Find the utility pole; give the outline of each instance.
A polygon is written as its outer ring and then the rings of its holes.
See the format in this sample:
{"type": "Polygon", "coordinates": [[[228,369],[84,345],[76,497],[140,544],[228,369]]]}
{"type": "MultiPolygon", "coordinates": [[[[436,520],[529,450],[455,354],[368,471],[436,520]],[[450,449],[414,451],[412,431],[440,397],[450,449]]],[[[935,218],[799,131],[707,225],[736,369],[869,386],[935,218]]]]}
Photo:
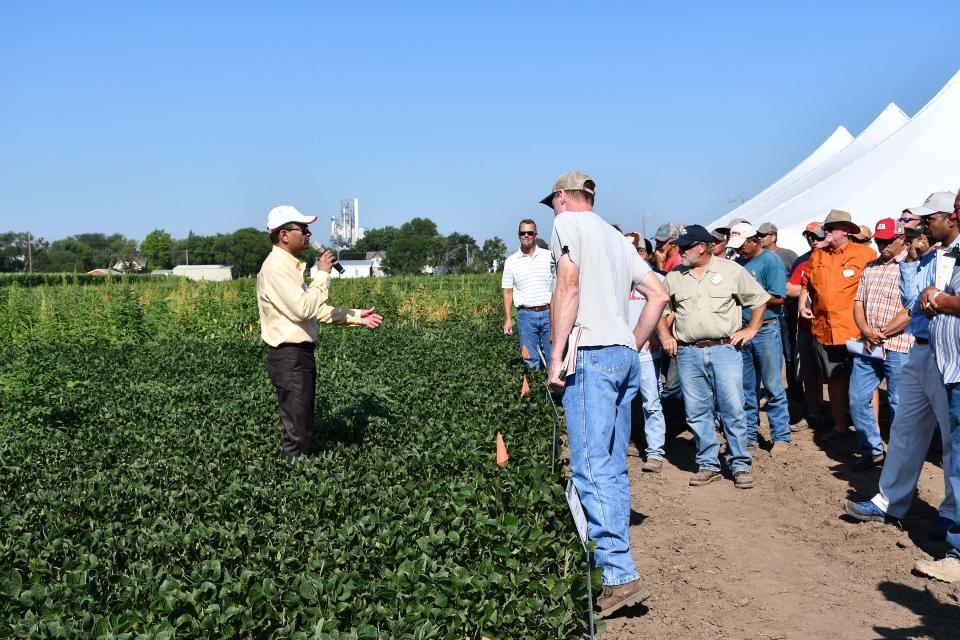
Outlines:
{"type": "Polygon", "coordinates": [[[189,254],[190,250],[189,249],[185,249],[183,252],[185,253],[186,259],[186,265],[189,266],[189,254]]]}
{"type": "Polygon", "coordinates": [[[28,272],[32,274],[32,234],[28,231],[28,272]]]}
{"type": "Polygon", "coordinates": [[[645,230],[645,220],[650,217],[652,217],[652,214],[646,213],[640,213],[639,216],[641,220],[641,233],[644,239],[647,238],[645,230]]]}

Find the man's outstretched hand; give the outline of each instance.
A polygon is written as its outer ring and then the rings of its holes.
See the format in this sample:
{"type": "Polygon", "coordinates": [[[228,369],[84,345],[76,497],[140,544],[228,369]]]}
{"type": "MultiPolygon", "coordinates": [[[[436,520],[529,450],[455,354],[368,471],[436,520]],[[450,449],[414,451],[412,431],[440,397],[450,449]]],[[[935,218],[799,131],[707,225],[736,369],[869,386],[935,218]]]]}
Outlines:
{"type": "Polygon", "coordinates": [[[370,329],[375,329],[381,324],[383,319],[380,314],[375,313],[375,306],[368,309],[361,310],[360,324],[370,329]]]}

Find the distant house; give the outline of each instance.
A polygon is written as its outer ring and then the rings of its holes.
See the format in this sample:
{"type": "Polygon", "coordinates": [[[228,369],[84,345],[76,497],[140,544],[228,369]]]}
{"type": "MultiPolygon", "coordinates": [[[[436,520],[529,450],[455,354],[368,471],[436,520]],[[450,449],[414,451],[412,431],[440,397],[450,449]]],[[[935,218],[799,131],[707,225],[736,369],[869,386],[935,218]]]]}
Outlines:
{"type": "Polygon", "coordinates": [[[173,274],[173,271],[170,269],[156,269],[150,271],[150,275],[169,276],[173,274]]]}
{"type": "MultiPolygon", "coordinates": [[[[333,278],[349,278],[372,277],[374,268],[374,262],[370,260],[342,260],[339,264],[344,268],[344,272],[341,276],[335,268],[330,271],[333,278]]],[[[317,278],[318,269],[316,263],[310,270],[311,278],[317,278]]]]}
{"type": "Polygon", "coordinates": [[[373,264],[373,276],[378,277],[382,277],[386,275],[385,271],[383,267],[383,262],[386,257],[386,251],[372,251],[370,252],[366,252],[365,259],[371,261],[373,264]]]}
{"type": "Polygon", "coordinates": [[[135,256],[128,259],[123,259],[119,260],[113,265],[113,269],[121,272],[130,273],[141,273],[145,271],[147,265],[146,260],[138,256],[135,256]]]}
{"type": "Polygon", "coordinates": [[[97,268],[87,272],[87,275],[100,276],[115,275],[117,276],[124,274],[120,271],[112,269],[101,268],[97,268]]]}
{"type": "Polygon", "coordinates": [[[231,266],[215,265],[176,265],[172,271],[172,275],[186,277],[192,280],[201,281],[223,281],[232,280],[231,266]]]}

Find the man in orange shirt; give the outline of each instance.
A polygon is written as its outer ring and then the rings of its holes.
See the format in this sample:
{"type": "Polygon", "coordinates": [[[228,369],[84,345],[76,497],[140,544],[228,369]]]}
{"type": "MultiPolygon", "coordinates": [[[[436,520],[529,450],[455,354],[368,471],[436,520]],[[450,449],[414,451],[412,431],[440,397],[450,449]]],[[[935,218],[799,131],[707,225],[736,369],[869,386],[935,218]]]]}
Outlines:
{"type": "Polygon", "coordinates": [[[859,226],[853,223],[849,213],[833,209],[822,224],[828,247],[812,254],[801,281],[800,316],[810,320],[821,376],[827,383],[834,426],[833,431],[825,436],[828,440],[840,439],[848,433],[849,425],[846,415],[848,407],[848,386],[851,357],[845,346],[846,341],[861,336],[854,318],[854,300],[862,272],[867,263],[876,258],[876,252],[867,245],[852,242],[848,236],[860,232],[859,226]]]}

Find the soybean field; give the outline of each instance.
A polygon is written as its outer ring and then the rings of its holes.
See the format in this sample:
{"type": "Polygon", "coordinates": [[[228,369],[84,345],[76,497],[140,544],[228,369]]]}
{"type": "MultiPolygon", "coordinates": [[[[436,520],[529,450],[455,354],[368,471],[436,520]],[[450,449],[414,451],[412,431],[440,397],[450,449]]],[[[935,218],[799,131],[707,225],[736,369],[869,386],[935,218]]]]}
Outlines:
{"type": "Polygon", "coordinates": [[[372,279],[334,282],[331,301],[343,306],[377,306],[386,319],[378,331],[321,327],[317,350],[318,372],[316,455],[289,463],[279,458],[281,428],[257,322],[253,279],[213,284],[141,277],[96,282],[65,276],[0,280],[0,638],[571,638],[584,634],[586,611],[583,554],[564,499],[561,475],[550,471],[552,412],[532,376],[533,394],[520,398],[522,370],[516,340],[502,338],[499,283],[494,276],[372,279]],[[501,431],[511,458],[501,471],[493,461],[496,432],[501,431]]]}

